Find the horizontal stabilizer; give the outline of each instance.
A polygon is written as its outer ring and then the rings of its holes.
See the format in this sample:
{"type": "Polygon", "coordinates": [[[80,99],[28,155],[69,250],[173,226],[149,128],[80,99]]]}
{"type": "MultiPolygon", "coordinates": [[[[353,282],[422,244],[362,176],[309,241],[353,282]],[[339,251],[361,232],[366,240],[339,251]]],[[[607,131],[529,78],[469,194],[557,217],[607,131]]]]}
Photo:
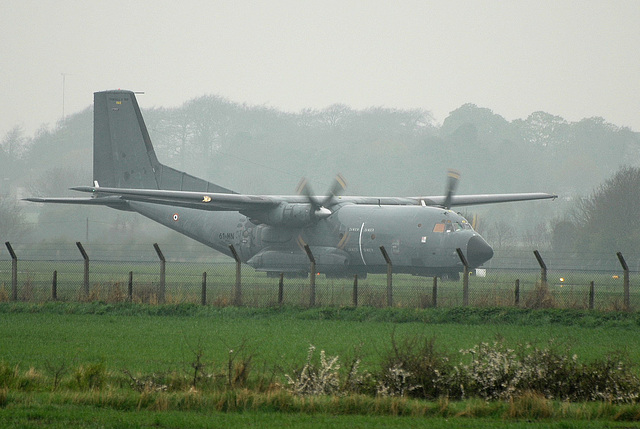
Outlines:
{"type": "Polygon", "coordinates": [[[40,203],[76,204],[89,205],[102,205],[123,208],[127,205],[127,201],[115,196],[110,196],[108,197],[95,198],[89,197],[71,197],[67,198],[63,197],[31,197],[22,199],[25,201],[40,203]]]}

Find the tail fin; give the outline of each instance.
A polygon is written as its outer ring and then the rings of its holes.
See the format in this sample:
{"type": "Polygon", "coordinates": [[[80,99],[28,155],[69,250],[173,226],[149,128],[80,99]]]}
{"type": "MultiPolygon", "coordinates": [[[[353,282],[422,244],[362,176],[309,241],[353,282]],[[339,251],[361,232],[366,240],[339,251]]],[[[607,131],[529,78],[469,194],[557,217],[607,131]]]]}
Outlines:
{"type": "Polygon", "coordinates": [[[130,91],[113,90],[94,93],[94,158],[93,165],[94,179],[100,186],[109,187],[144,189],[157,189],[233,193],[227,189],[164,165],[158,161],[134,93],[130,91]]]}

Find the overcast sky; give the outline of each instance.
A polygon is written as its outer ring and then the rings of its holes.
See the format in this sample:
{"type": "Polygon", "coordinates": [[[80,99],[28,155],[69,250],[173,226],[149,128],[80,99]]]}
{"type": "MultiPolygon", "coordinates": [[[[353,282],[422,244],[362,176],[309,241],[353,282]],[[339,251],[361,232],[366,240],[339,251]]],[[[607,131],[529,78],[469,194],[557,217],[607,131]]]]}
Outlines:
{"type": "Polygon", "coordinates": [[[440,124],[450,112],[465,103],[474,103],[512,120],[540,110],[574,121],[598,115],[617,125],[640,131],[640,1],[538,1],[467,1],[435,0],[401,1],[302,0],[240,1],[190,0],[170,1],[2,0],[0,10],[0,138],[15,125],[22,125],[29,136],[42,124],[55,125],[64,112],[71,115],[91,105],[94,91],[119,88],[146,92],[138,97],[142,107],[173,107],[204,94],[217,94],[236,102],[265,105],[292,112],[342,103],[358,109],[373,106],[428,109],[440,124]],[[63,98],[63,73],[66,77],[63,98]]]}

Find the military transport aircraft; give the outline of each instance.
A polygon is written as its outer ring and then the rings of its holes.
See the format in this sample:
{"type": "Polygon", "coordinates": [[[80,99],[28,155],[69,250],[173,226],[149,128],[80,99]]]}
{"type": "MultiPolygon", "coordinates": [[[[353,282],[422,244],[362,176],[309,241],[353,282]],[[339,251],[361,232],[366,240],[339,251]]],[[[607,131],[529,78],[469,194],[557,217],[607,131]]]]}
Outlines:
{"type": "Polygon", "coordinates": [[[94,154],[93,167],[94,185],[72,188],[77,191],[92,193],[90,197],[62,198],[27,198],[32,202],[102,205],[120,210],[134,211],[190,237],[227,255],[232,256],[231,244],[242,261],[260,271],[308,275],[310,264],[304,248],[307,244],[316,262],[316,271],[330,276],[365,275],[369,273],[386,272],[387,264],[379,247],[384,246],[395,272],[426,276],[457,276],[464,267],[456,250],[461,249],[471,269],[479,266],[493,257],[493,250],[463,216],[449,209],[454,206],[555,198],[553,194],[537,193],[475,195],[454,195],[459,175],[450,172],[446,195],[421,197],[364,197],[340,195],[345,186],[344,179],[339,175],[327,196],[314,196],[305,181],[301,182],[297,195],[250,195],[238,193],[164,165],[158,162],[134,92],[114,90],[94,93],[94,154]]]}

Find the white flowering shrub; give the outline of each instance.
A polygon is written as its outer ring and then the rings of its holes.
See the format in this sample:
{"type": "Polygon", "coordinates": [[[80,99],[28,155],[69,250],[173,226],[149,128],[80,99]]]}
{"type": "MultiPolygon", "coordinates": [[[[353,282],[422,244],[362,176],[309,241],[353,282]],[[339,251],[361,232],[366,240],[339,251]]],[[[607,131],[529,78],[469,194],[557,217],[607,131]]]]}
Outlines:
{"type": "Polygon", "coordinates": [[[533,392],[546,398],[567,401],[598,401],[636,403],[640,400],[640,379],[628,359],[617,354],[589,363],[580,363],[577,356],[551,346],[547,348],[536,348],[529,345],[520,346],[515,349],[509,348],[501,341],[480,344],[460,352],[465,359],[457,365],[452,365],[450,357],[436,350],[433,341],[424,341],[412,339],[399,344],[393,341],[393,347],[383,364],[377,380],[377,394],[391,396],[408,396],[429,399],[440,397],[459,399],[477,397],[487,400],[509,400],[533,392]]]}
{"type": "Polygon", "coordinates": [[[285,374],[289,390],[293,393],[300,396],[317,395],[340,395],[350,393],[360,393],[372,391],[375,383],[370,373],[360,370],[360,358],[354,358],[347,365],[347,370],[341,372],[342,365],[339,363],[338,356],[327,357],[325,351],[321,349],[319,359],[314,358],[316,348],[311,344],[308,350],[306,362],[302,369],[295,371],[293,375],[285,374]]]}
{"type": "Polygon", "coordinates": [[[583,399],[595,401],[599,400],[617,403],[637,403],[640,398],[640,380],[631,366],[628,362],[628,360],[617,354],[608,356],[603,360],[594,362],[587,367],[580,378],[580,390],[584,397],[583,399]]]}
{"type": "Polygon", "coordinates": [[[300,371],[292,377],[291,375],[285,374],[290,390],[294,394],[302,396],[311,395],[331,395],[339,393],[340,389],[340,384],[338,356],[327,358],[324,350],[321,349],[319,363],[313,363],[313,356],[316,349],[312,344],[308,351],[306,363],[300,371]]]}
{"type": "Polygon", "coordinates": [[[367,393],[371,392],[375,383],[371,375],[368,371],[361,371],[360,366],[361,362],[360,358],[353,358],[348,366],[349,368],[344,381],[342,384],[341,390],[345,393],[367,393]]]}
{"type": "Polygon", "coordinates": [[[548,399],[569,400],[575,399],[584,400],[583,396],[580,392],[580,377],[584,367],[579,364],[577,355],[569,355],[568,351],[559,351],[552,347],[540,349],[526,345],[527,353],[521,357],[522,364],[518,374],[517,387],[519,391],[534,391],[548,399]]]}
{"type": "Polygon", "coordinates": [[[378,382],[376,391],[379,396],[398,396],[403,397],[422,386],[412,384],[412,374],[404,369],[400,365],[396,365],[387,369],[386,375],[384,373],[378,382]]]}
{"type": "Polygon", "coordinates": [[[522,370],[522,365],[513,349],[506,348],[499,341],[492,344],[482,343],[470,349],[459,351],[464,355],[471,355],[471,362],[467,364],[460,364],[456,370],[456,373],[463,383],[465,395],[478,396],[484,399],[506,399],[512,397],[515,392],[522,370]]]}
{"type": "Polygon", "coordinates": [[[451,396],[456,397],[460,396],[460,386],[452,382],[452,375],[454,371],[450,356],[438,350],[435,345],[435,340],[422,337],[405,338],[401,341],[396,341],[395,336],[392,336],[392,348],[384,358],[382,368],[378,376],[376,392],[381,395],[396,396],[407,396],[419,398],[434,399],[444,396],[451,396]]]}

